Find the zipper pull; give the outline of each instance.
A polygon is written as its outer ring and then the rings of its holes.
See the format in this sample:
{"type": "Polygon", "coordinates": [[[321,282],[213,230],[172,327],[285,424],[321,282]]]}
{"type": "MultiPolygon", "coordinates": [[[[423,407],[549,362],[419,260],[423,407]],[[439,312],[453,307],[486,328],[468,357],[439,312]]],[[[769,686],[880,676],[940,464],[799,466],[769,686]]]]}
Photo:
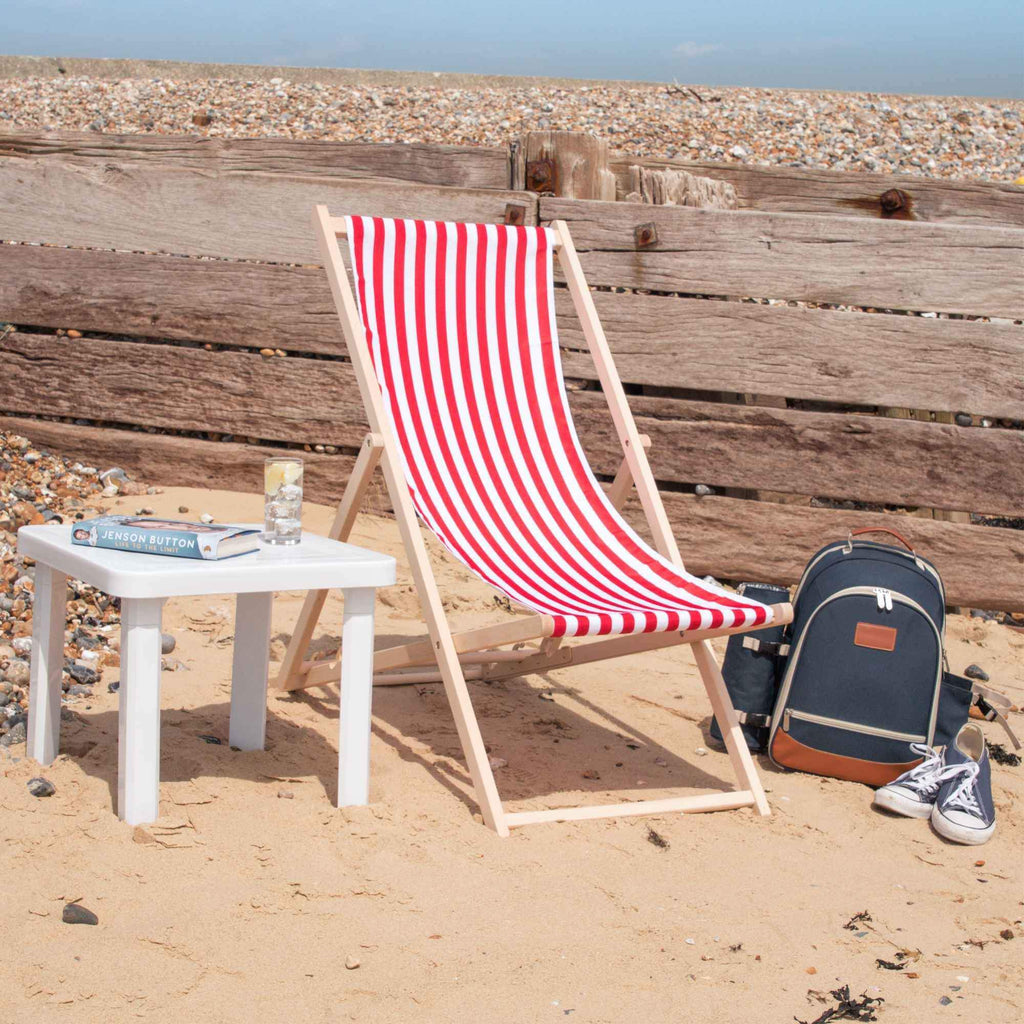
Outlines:
{"type": "Polygon", "coordinates": [[[786,708],[783,713],[782,726],[784,731],[788,733],[790,732],[790,725],[791,717],[789,708],[786,708]]]}
{"type": "Polygon", "coordinates": [[[874,592],[876,597],[877,607],[879,611],[885,611],[885,592],[883,588],[874,588],[874,592]]]}
{"type": "Polygon", "coordinates": [[[891,612],[893,608],[892,595],[890,590],[886,589],[883,593],[884,593],[885,603],[885,609],[887,612],[891,612]]]}

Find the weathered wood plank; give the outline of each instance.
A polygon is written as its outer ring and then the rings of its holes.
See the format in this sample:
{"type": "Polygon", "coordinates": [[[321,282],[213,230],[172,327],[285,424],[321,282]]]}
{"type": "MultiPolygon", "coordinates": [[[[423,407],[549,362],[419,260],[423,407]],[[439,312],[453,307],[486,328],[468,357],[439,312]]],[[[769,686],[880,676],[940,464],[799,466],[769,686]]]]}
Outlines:
{"type": "MultiPolygon", "coordinates": [[[[0,415],[0,430],[12,431],[28,437],[38,446],[95,465],[121,467],[151,484],[202,487],[253,493],[262,488],[262,464],[265,457],[300,455],[304,462],[304,495],[307,500],[330,502],[339,500],[355,461],[355,457],[343,453],[329,455],[234,442],[217,442],[193,438],[0,415]]],[[[379,510],[387,508],[383,481],[377,478],[368,505],[379,510]]]]}
{"type": "Polygon", "coordinates": [[[311,225],[312,209],[323,202],[338,216],[348,211],[374,215],[502,223],[508,203],[524,207],[525,223],[536,223],[536,197],[528,193],[462,189],[246,172],[204,173],[170,167],[0,155],[0,190],[4,211],[0,235],[7,240],[102,248],[223,257],[315,265],[320,259],[311,225]]]}
{"type": "Polygon", "coordinates": [[[126,165],[160,164],[210,172],[272,172],[477,189],[508,189],[510,180],[508,149],[415,143],[370,143],[283,139],[231,139],[196,135],[120,134],[63,131],[51,132],[26,131],[14,133],[0,131],[0,154],[113,161],[126,165]]]}
{"type": "MultiPolygon", "coordinates": [[[[623,379],[631,383],[862,404],[873,404],[1019,418],[1024,410],[1024,331],[1012,325],[768,306],[753,304],[599,292],[593,296],[623,379]]],[[[344,343],[322,269],[48,247],[0,245],[0,322],[209,342],[232,346],[280,348],[292,352],[345,355],[344,343]]],[[[560,289],[555,298],[566,375],[587,379],[596,377],[583,336],[568,293],[560,289]]]]}
{"type": "MultiPolygon", "coordinates": [[[[968,411],[991,416],[1019,419],[1024,413],[1024,330],[1014,325],[679,298],[600,292],[592,295],[623,381],[645,385],[757,394],[852,404],[913,407],[938,411],[968,411]]],[[[559,335],[566,375],[592,380],[596,375],[568,292],[556,292],[559,335]]]]}
{"type": "Polygon", "coordinates": [[[782,167],[760,167],[738,164],[651,159],[614,153],[610,162],[620,194],[630,191],[632,166],[640,165],[649,170],[675,169],[729,183],[735,188],[740,208],[770,212],[794,212],[899,219],[984,226],[1024,227],[1024,188],[1007,183],[976,182],[948,179],[782,167]],[[895,202],[891,196],[884,206],[880,197],[895,189],[909,198],[909,204],[887,213],[895,202]]]}
{"type": "MultiPolygon", "coordinates": [[[[658,480],[728,487],[762,488],[797,494],[1016,515],[1024,508],[1024,434],[1014,430],[967,428],[905,420],[632,396],[630,401],[640,429],[653,438],[651,460],[658,480]]],[[[3,406],[10,413],[70,416],[105,422],[232,434],[269,440],[356,447],[368,429],[350,363],[312,359],[264,359],[256,355],[117,341],[78,340],[14,333],[3,343],[2,354],[9,387],[3,406]]],[[[574,391],[569,395],[577,428],[596,472],[612,475],[621,463],[621,451],[602,394],[574,391]]]]}
{"type": "Polygon", "coordinates": [[[541,220],[567,220],[589,284],[683,293],[777,298],[877,307],[1011,317],[1024,317],[1024,231],[1017,229],[924,224],[805,214],[773,214],[540,198],[541,220]],[[658,241],[642,250],[636,249],[635,228],[653,223],[658,241]]]}
{"type": "Polygon", "coordinates": [[[345,355],[344,341],[325,273],[321,267],[302,267],[28,245],[0,245],[0,320],[24,326],[57,327],[251,347],[273,347],[295,352],[345,355]]]}
{"type": "Polygon", "coordinates": [[[15,332],[0,344],[6,384],[0,408],[10,413],[75,417],[109,423],[254,436],[262,440],[358,447],[368,430],[353,370],[348,362],[307,359],[268,358],[240,352],[210,353],[198,348],[113,341],[76,340],[15,332]]]}
{"type": "MultiPolygon", "coordinates": [[[[881,525],[899,531],[926,557],[933,561],[941,574],[950,605],[1024,611],[1024,531],[937,521],[906,516],[827,510],[714,497],[699,499],[687,495],[665,494],[665,505],[688,570],[700,574],[710,573],[721,579],[750,580],[788,584],[797,582],[808,559],[823,545],[845,538],[851,529],[881,525]]],[[[636,502],[631,502],[631,515],[635,515],[636,502]]]]}
{"type": "MultiPolygon", "coordinates": [[[[667,494],[664,501],[689,570],[726,579],[750,579],[790,584],[796,582],[809,556],[822,545],[845,536],[849,530],[862,526],[887,525],[900,531],[940,568],[951,605],[1024,611],[1024,532],[888,515],[799,508],[760,502],[667,494]]],[[[251,492],[259,486],[256,468],[271,448],[0,416],[0,428],[27,435],[38,445],[87,461],[121,465],[155,484],[216,487],[251,492]]],[[[347,456],[306,455],[305,489],[310,501],[333,502],[339,499],[354,460],[347,456]]],[[[385,506],[378,491],[374,507],[385,506]]]]}
{"type": "MultiPolygon", "coordinates": [[[[1024,431],[969,428],[865,415],[851,415],[636,396],[628,399],[639,430],[651,437],[650,462],[658,481],[708,484],[720,488],[749,488],[914,507],[922,506],[1011,515],[1024,514],[1024,431]]],[[[622,450],[601,393],[575,391],[569,395],[576,427],[595,471],[613,475],[622,459],[622,450]]]]}

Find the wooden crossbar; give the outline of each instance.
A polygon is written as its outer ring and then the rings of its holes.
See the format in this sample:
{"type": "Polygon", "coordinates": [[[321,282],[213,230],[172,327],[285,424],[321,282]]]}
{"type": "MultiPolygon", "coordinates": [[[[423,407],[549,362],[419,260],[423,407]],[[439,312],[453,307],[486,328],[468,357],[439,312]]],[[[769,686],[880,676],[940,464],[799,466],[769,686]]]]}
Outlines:
{"type": "MultiPolygon", "coordinates": [[[[460,661],[465,661],[477,652],[494,646],[520,643],[549,636],[553,628],[551,617],[532,615],[515,621],[468,630],[452,635],[452,641],[460,661]]],[[[374,671],[379,672],[437,664],[437,649],[431,640],[427,639],[377,651],[374,657],[374,671]]],[[[338,680],[339,663],[335,660],[319,662],[303,662],[290,682],[281,684],[282,689],[299,689],[331,684],[338,680]]],[[[497,657],[481,659],[483,663],[506,660],[511,652],[500,652],[497,657]]],[[[525,651],[522,658],[529,657],[533,652],[525,651]]],[[[283,669],[280,678],[284,679],[283,669]]]]}
{"type": "Polygon", "coordinates": [[[737,808],[755,804],[755,798],[751,790],[736,790],[728,792],[685,797],[643,800],[605,805],[592,805],[518,812],[505,812],[505,820],[510,828],[535,823],[595,819],[599,818],[672,813],[700,813],[737,808]]]}
{"type": "MultiPolygon", "coordinates": [[[[764,625],[750,625],[745,627],[627,635],[622,635],[563,647],[549,654],[539,651],[513,666],[499,666],[485,672],[485,679],[492,681],[568,666],[574,666],[686,644],[692,644],[717,638],[761,629],[764,625]]],[[[785,603],[771,606],[774,614],[773,623],[782,625],[792,621],[792,605],[785,603]]]]}

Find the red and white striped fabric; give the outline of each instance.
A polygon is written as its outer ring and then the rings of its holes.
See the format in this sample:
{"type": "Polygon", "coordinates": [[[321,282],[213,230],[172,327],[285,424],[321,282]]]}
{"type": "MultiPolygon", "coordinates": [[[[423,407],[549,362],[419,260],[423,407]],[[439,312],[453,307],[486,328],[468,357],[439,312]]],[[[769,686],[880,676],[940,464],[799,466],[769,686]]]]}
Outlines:
{"type": "Polygon", "coordinates": [[[348,217],[347,225],[358,303],[384,403],[394,429],[407,480],[418,514],[455,556],[510,599],[555,619],[555,635],[606,635],[758,624],[770,620],[770,608],[707,584],[681,570],[652,550],[615,511],[591,470],[577,438],[565,395],[555,324],[552,264],[555,235],[548,229],[348,217]]]}

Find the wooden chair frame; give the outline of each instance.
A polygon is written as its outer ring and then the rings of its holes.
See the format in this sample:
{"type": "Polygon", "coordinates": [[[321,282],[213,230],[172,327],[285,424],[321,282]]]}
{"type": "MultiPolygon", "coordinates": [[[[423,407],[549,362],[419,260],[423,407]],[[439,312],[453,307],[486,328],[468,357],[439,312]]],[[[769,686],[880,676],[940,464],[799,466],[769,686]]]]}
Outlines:
{"type": "MultiPolygon", "coordinates": [[[[346,234],[346,220],[332,217],[325,206],[315,207],[314,222],[334,298],[371,430],[364,440],[329,534],[332,539],[347,540],[376,467],[381,465],[429,632],[425,639],[375,652],[374,685],[443,682],[483,818],[499,835],[508,836],[509,828],[537,822],[676,812],[698,812],[752,806],[763,816],[771,812],[710,644],[711,638],[749,631],[757,626],[605,637],[568,645],[553,635],[553,619],[537,614],[497,625],[451,633],[385,409],[338,239],[346,234]],[[467,679],[496,680],[677,645],[690,645],[738,780],[736,791],[603,805],[511,812],[503,808],[470,697],[467,679]]],[[[625,455],[608,494],[619,509],[635,486],[658,552],[682,569],[683,565],[646,455],[649,439],[638,433],[565,221],[554,221],[557,253],[625,455]]],[[[278,689],[294,690],[336,682],[338,662],[310,662],[304,657],[328,592],[308,593],[275,684],[278,689]]],[[[776,623],[792,621],[791,604],[773,605],[776,623]]]]}

